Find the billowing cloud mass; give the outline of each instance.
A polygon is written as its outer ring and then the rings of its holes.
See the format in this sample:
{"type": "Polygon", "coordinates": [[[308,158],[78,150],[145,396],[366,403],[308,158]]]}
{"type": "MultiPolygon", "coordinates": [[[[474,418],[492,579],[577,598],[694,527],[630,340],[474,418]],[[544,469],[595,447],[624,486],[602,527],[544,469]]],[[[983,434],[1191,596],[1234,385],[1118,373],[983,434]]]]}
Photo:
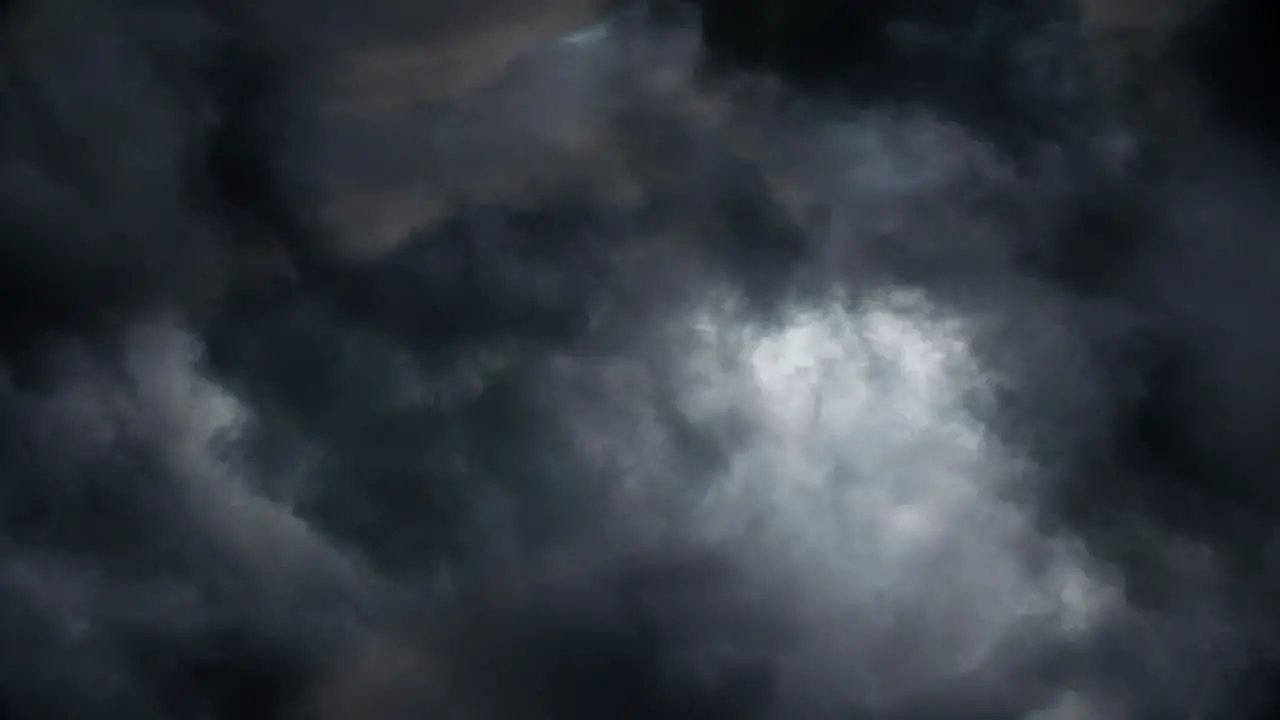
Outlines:
{"type": "MultiPolygon", "coordinates": [[[[1280,334],[1271,318],[1280,267],[1275,121],[1263,80],[1275,37],[1250,3],[1034,2],[650,2],[613,7],[603,23],[511,52],[556,24],[495,6],[477,21],[455,4],[225,4],[192,0],[19,0],[3,5],[0,89],[0,716],[21,720],[106,718],[812,720],[1143,720],[1270,717],[1277,709],[1280,470],[1280,334]],[[492,55],[474,76],[462,67],[467,46],[492,55]]],[[[565,13],[600,18],[585,2],[565,13]]]]}

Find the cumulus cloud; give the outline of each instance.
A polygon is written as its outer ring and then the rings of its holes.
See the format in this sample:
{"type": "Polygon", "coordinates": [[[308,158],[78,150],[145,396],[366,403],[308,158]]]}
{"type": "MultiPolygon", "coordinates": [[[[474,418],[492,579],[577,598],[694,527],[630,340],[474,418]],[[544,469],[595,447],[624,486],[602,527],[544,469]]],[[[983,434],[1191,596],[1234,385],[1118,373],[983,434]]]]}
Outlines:
{"type": "MultiPolygon", "coordinates": [[[[1111,103],[1088,39],[1066,4],[1049,13],[1015,2],[830,7],[773,24],[715,2],[642,5],[528,54],[475,90],[365,109],[333,108],[332,53],[405,37],[394,2],[359,27],[277,5],[254,11],[188,2],[69,0],[60,4],[15,3],[4,21],[0,135],[0,274],[6,295],[0,317],[0,713],[13,717],[406,718],[865,718],[1104,719],[1266,716],[1275,666],[1271,341],[1267,316],[1274,175],[1259,136],[1227,137],[1241,110],[1170,133],[1111,103]],[[865,52],[851,56],[830,37],[858,37],[865,52]]],[[[432,42],[467,24],[434,4],[437,19],[432,42]]]]}

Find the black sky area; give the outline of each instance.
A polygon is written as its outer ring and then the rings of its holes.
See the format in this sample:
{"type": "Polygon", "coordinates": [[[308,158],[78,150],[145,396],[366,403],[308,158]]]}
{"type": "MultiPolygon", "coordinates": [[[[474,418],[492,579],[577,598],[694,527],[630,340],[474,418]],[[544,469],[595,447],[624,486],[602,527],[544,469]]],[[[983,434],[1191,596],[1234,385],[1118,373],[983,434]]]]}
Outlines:
{"type": "Polygon", "coordinates": [[[1134,7],[1120,26],[1103,23],[1092,0],[654,0],[650,2],[391,0],[11,0],[0,4],[0,719],[454,720],[1241,720],[1280,715],[1280,322],[1280,129],[1277,14],[1268,2],[1196,0],[1134,7]],[[606,17],[598,32],[557,40],[606,17]]]}

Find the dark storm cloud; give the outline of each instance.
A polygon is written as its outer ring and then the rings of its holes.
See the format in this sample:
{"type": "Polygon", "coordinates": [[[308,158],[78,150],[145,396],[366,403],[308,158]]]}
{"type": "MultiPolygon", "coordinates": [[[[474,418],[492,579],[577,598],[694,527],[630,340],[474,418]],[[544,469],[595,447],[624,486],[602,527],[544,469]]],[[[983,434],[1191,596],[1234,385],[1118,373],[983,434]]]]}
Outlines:
{"type": "MultiPolygon", "coordinates": [[[[515,718],[1132,718],[1264,716],[1274,665],[1274,350],[1269,323],[1275,171],[1213,121],[1161,136],[1110,106],[1072,9],[1014,2],[753,4],[730,13],[718,2],[636,9],[603,26],[532,52],[474,93],[334,110],[342,54],[416,35],[447,46],[490,20],[441,4],[203,6],[194,2],[63,1],[6,7],[0,145],[4,359],[0,396],[0,713],[10,717],[515,718]]],[[[1168,64],[1215,57],[1209,90],[1222,90],[1222,23],[1168,64]]]]}

